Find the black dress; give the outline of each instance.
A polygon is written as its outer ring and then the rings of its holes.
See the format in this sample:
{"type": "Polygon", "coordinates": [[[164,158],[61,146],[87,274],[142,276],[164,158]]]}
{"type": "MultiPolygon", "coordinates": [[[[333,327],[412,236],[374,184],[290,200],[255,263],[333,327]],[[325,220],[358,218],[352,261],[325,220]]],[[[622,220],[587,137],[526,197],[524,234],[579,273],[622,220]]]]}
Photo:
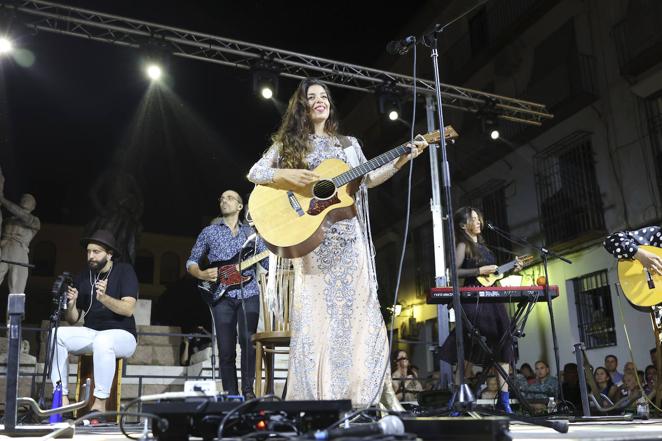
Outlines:
{"type": "MultiPolygon", "coordinates": [[[[462,303],[463,307],[467,317],[485,339],[490,350],[494,351],[504,335],[509,333],[510,320],[504,303],[482,303],[477,299],[474,303],[462,303]]],[[[476,243],[477,256],[465,256],[460,268],[464,269],[477,268],[487,265],[496,265],[496,259],[493,253],[484,245],[476,243]]],[[[465,359],[477,365],[484,365],[489,364],[489,359],[478,343],[472,340],[467,333],[466,324],[463,328],[465,334],[464,343],[465,359]]],[[[440,349],[440,358],[449,363],[457,363],[456,344],[456,333],[453,329],[440,349]]],[[[510,363],[513,359],[513,339],[508,335],[500,350],[494,353],[496,361],[510,363]]],[[[481,286],[475,276],[465,278],[463,286],[481,286]]],[[[462,316],[456,312],[456,321],[462,316]]]]}

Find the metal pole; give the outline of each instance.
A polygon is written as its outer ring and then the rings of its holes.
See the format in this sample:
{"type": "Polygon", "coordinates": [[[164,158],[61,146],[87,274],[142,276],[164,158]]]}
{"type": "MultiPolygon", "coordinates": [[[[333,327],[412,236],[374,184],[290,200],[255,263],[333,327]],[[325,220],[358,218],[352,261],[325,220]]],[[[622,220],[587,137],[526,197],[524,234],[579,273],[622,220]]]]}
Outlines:
{"type": "Polygon", "coordinates": [[[456,266],[454,228],[450,172],[444,133],[443,107],[442,103],[441,86],[438,61],[437,34],[435,31],[430,41],[431,53],[434,74],[437,104],[437,113],[440,133],[442,175],[445,199],[448,231],[447,235],[449,246],[448,253],[449,257],[450,281],[453,292],[453,306],[456,317],[455,324],[457,355],[457,371],[459,378],[459,384],[453,402],[456,407],[464,409],[471,406],[475,399],[469,386],[465,383],[464,372],[464,336],[463,329],[462,308],[458,283],[458,276],[456,266]]]}
{"type": "MultiPolygon", "coordinates": [[[[435,287],[447,286],[443,226],[439,170],[437,149],[440,145],[434,144],[428,148],[430,158],[431,178],[431,185],[432,197],[430,203],[432,219],[434,251],[435,273],[435,287]]],[[[445,305],[438,305],[438,315],[437,319],[438,331],[438,343],[440,347],[449,335],[449,324],[448,307],[445,305]]],[[[428,132],[435,131],[436,122],[435,124],[436,109],[433,97],[428,95],[426,98],[426,111],[428,132]]],[[[452,366],[448,363],[440,360],[440,387],[446,390],[452,383],[452,366]]]]}
{"type": "Polygon", "coordinates": [[[20,355],[21,331],[21,323],[25,310],[25,294],[9,294],[7,311],[9,318],[7,326],[8,330],[9,345],[8,349],[6,385],[5,416],[4,428],[6,432],[11,432],[16,428],[17,420],[17,401],[20,355]]]}

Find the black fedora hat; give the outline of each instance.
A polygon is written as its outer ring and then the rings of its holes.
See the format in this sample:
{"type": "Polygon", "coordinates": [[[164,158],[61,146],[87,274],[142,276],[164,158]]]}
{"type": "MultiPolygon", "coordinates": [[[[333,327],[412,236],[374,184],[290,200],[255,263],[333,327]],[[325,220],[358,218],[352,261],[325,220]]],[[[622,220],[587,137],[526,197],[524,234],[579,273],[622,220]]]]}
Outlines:
{"type": "Polygon", "coordinates": [[[94,243],[99,244],[111,250],[113,254],[118,255],[119,251],[117,247],[114,235],[108,230],[101,229],[95,231],[91,236],[87,237],[81,239],[80,244],[86,247],[90,243],[94,243]]]}

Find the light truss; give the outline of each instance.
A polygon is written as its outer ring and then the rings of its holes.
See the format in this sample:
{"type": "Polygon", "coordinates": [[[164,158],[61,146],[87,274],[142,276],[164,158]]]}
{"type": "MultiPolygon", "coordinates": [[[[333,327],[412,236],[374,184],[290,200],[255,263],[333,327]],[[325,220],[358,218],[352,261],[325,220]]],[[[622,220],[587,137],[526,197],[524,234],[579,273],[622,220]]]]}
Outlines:
{"type": "MultiPolygon", "coordinates": [[[[176,56],[216,63],[248,70],[257,60],[267,60],[276,67],[280,75],[296,79],[317,77],[334,86],[366,92],[375,92],[379,86],[387,84],[411,93],[414,85],[414,77],[395,73],[278,49],[217,36],[98,12],[42,0],[0,0],[0,5],[16,15],[17,19],[31,29],[79,37],[134,48],[140,48],[155,45],[176,56]]],[[[539,126],[543,120],[553,117],[542,104],[502,96],[456,86],[441,84],[444,106],[464,111],[477,112],[487,108],[493,109],[499,118],[515,122],[539,126]]],[[[424,95],[434,94],[434,81],[416,78],[415,83],[418,92],[424,95]]]]}

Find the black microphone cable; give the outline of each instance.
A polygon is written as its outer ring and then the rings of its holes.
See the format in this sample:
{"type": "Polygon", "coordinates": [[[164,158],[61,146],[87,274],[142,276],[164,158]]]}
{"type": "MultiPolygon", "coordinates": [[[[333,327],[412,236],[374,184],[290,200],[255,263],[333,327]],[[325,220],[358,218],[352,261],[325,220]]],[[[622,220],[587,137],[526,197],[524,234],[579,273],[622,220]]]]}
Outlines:
{"type": "MultiPolygon", "coordinates": [[[[378,388],[377,393],[367,404],[368,408],[379,403],[380,396],[383,392],[386,378],[386,373],[392,360],[390,355],[393,351],[394,343],[395,308],[398,300],[398,295],[406,251],[410,220],[411,199],[413,168],[413,157],[409,162],[408,183],[407,187],[406,210],[403,241],[398,268],[396,282],[391,309],[391,321],[389,335],[389,350],[387,355],[387,361],[384,365],[384,369],[382,370],[380,384],[382,388],[378,388]]],[[[417,79],[417,73],[416,69],[417,63],[417,56],[416,45],[413,45],[413,91],[412,120],[410,134],[410,141],[413,145],[416,117],[417,87],[416,89],[417,79]]],[[[441,132],[443,137],[443,128],[440,128],[441,132]]]]}

